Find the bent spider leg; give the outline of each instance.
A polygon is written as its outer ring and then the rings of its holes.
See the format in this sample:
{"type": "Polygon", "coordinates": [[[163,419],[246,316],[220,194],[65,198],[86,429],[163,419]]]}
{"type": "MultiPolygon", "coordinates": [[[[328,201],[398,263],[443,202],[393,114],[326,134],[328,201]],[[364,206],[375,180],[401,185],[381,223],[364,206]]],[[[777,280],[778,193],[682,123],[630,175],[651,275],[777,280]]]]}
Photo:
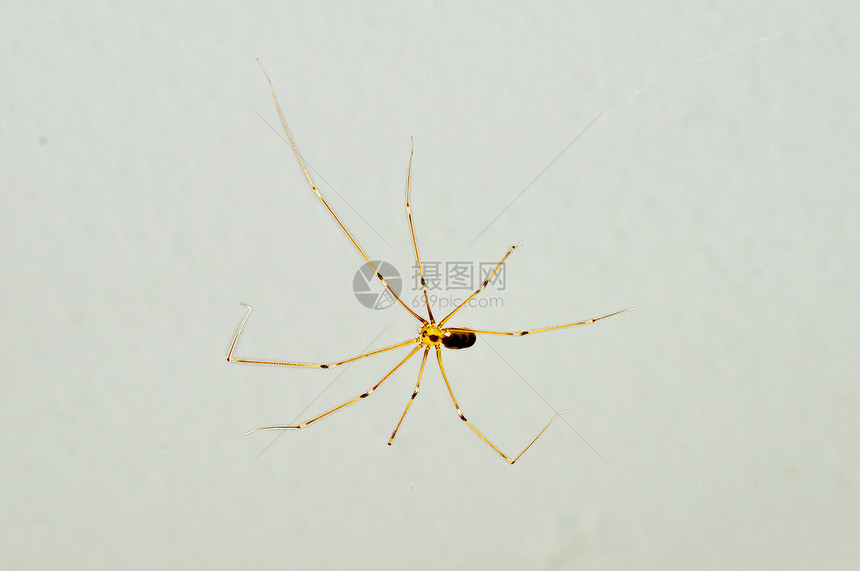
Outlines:
{"type": "Polygon", "coordinates": [[[396,300],[414,317],[422,323],[427,323],[427,320],[417,314],[396,294],[386,280],[375,266],[337,215],[320,192],[314,183],[298,150],[291,133],[287,125],[277,98],[272,82],[259,59],[257,59],[258,63],[267,79],[274,102],[282,125],[290,141],[290,143],[299,162],[302,170],[313,192],[319,199],[353,245],[364,259],[367,264],[372,268],[383,285],[396,300]]]}
{"type": "Polygon", "coordinates": [[[582,325],[591,324],[600,320],[629,311],[634,311],[639,309],[635,307],[632,307],[617,311],[600,317],[594,318],[579,322],[543,328],[521,331],[507,332],[469,329],[474,333],[501,335],[518,336],[522,336],[533,333],[542,332],[582,325]]]}
{"type": "Polygon", "coordinates": [[[354,361],[418,342],[419,338],[412,339],[387,347],[366,353],[336,362],[324,364],[296,362],[257,360],[233,358],[232,354],[240,334],[253,308],[247,304],[241,303],[239,304],[247,308],[246,314],[241,321],[227,355],[227,362],[235,362],[259,364],[272,365],[291,366],[326,369],[333,368],[354,361]]]}
{"type": "Polygon", "coordinates": [[[278,425],[262,427],[253,429],[245,433],[246,434],[260,430],[276,430],[301,429],[333,413],[354,403],[359,400],[369,396],[386,380],[421,348],[421,344],[417,346],[376,384],[368,390],[360,395],[328,411],[298,425],[278,425]]]}
{"type": "Polygon", "coordinates": [[[438,325],[441,327],[458,311],[487,286],[492,278],[502,265],[515,249],[521,245],[523,241],[521,241],[516,244],[511,246],[501,260],[481,284],[475,292],[474,292],[444,318],[438,325]]]}
{"type": "Polygon", "coordinates": [[[391,445],[407,413],[418,393],[424,368],[430,348],[426,347],[422,359],[421,365],[419,370],[417,382],[411,397],[387,444],[391,445]]]}
{"type": "Polygon", "coordinates": [[[429,319],[431,323],[436,323],[429,304],[429,297],[427,291],[426,283],[420,258],[414,229],[413,220],[410,203],[410,196],[411,170],[414,147],[414,141],[410,136],[411,145],[409,163],[407,174],[406,195],[406,209],[416,261],[420,277],[420,282],[422,287],[429,319]]]}
{"type": "Polygon", "coordinates": [[[464,416],[457,402],[452,390],[443,366],[441,356],[441,351],[438,346],[436,347],[438,364],[448,391],[451,397],[460,418],[486,443],[506,461],[512,465],[526,452],[547,429],[559,415],[568,412],[564,411],[556,412],[553,416],[529,444],[512,460],[496,446],[464,416]]]}

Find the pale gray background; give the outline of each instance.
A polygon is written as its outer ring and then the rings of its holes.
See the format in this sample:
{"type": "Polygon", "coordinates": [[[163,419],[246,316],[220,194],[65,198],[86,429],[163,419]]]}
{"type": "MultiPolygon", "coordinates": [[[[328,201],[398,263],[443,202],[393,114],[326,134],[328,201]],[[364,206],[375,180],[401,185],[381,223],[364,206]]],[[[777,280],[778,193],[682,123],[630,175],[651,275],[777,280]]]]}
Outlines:
{"type": "Polygon", "coordinates": [[[442,3],[429,8],[391,2],[362,10],[333,3],[253,3],[227,9],[206,3],[117,5],[113,3],[6,3],[0,23],[0,201],[2,332],[0,567],[7,568],[597,568],[849,568],[858,559],[858,268],[859,11],[852,2],[805,1],[727,8],[711,3],[442,3]],[[435,367],[428,367],[422,391],[392,448],[385,444],[414,386],[417,360],[363,402],[303,432],[241,434],[249,428],[315,414],[365,390],[399,359],[394,353],[330,372],[227,364],[223,358],[246,301],[256,308],[239,349],[242,356],[332,360],[411,337],[416,323],[400,311],[368,311],[351,296],[351,277],[361,261],[308,189],[292,155],[272,129],[277,117],[255,56],[267,65],[303,154],[331,186],[319,184],[369,253],[408,268],[411,252],[402,199],[410,136],[415,137],[414,206],[419,239],[428,260],[494,260],[520,238],[524,246],[510,259],[504,309],[463,311],[459,324],[502,329],[551,325],[637,305],[642,309],[596,325],[524,338],[492,338],[463,353],[446,353],[450,378],[467,415],[507,452],[520,450],[556,409],[571,409],[516,466],[509,467],[458,420],[435,367]],[[467,249],[467,245],[605,108],[605,114],[467,249]]]}

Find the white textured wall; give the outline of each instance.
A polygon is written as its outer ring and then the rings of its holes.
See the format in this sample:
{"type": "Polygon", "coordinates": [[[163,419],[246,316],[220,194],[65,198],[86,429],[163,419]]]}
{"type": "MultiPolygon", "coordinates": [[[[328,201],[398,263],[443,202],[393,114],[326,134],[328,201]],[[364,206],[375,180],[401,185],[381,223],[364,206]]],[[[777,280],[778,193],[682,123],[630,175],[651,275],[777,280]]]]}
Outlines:
{"type": "Polygon", "coordinates": [[[607,569],[850,568],[858,560],[858,315],[860,220],[858,184],[860,12],[852,2],[761,2],[743,9],[684,3],[438,3],[433,9],[392,2],[361,10],[331,2],[254,3],[227,9],[207,3],[6,3],[0,23],[0,450],[0,565],[4,568],[412,568],[607,569]],[[503,308],[464,310],[455,324],[515,330],[583,319],[637,304],[641,309],[595,325],[523,338],[483,338],[472,350],[446,354],[447,371],[465,413],[501,448],[512,453],[526,444],[556,408],[571,410],[512,468],[459,422],[434,363],[429,362],[420,394],[392,448],[384,445],[414,387],[417,359],[369,398],[303,432],[241,434],[251,427],[308,418],[366,390],[399,360],[399,351],[329,372],[226,364],[224,357],[245,301],[256,307],[237,351],[243,356],[331,361],[411,337],[416,323],[404,311],[368,311],[352,298],[351,279],[361,260],[308,189],[293,156],[272,130],[277,120],[256,56],[266,64],[301,149],[335,208],[370,255],[409,271],[411,252],[402,199],[410,136],[414,137],[413,195],[418,238],[427,261],[492,261],[521,238],[524,246],[510,258],[503,308]],[[533,184],[528,186],[601,110],[600,119],[533,184]]]}

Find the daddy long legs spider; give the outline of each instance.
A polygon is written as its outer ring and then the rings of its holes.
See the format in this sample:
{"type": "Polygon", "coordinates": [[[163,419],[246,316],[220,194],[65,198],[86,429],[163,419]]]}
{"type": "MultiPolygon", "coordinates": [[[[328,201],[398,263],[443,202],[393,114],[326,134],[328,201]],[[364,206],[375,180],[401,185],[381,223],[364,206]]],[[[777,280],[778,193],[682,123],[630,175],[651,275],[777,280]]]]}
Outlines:
{"type": "Polygon", "coordinates": [[[457,312],[485,288],[505,261],[520,244],[516,244],[510,247],[496,266],[475,291],[441,320],[437,321],[432,312],[414,230],[410,201],[412,148],[410,154],[406,188],[406,210],[414,252],[427,312],[427,319],[414,311],[399,297],[360,246],[317,188],[298,150],[292,135],[287,125],[271,80],[259,60],[257,60],[267,80],[282,125],[305,177],[311,189],[357,251],[376,274],[381,283],[399,304],[419,322],[417,337],[386,347],[339,361],[325,364],[287,361],[272,361],[237,358],[232,355],[239,337],[253,309],[245,303],[246,311],[239,325],[227,355],[227,361],[282,366],[327,369],[411,345],[409,353],[377,383],[360,395],[326,412],[296,425],[278,425],[262,427],[252,430],[277,430],[302,429],[333,413],[369,396],[408,361],[418,353],[423,352],[415,388],[388,442],[390,446],[418,393],[428,354],[433,350],[445,385],[460,419],[509,464],[514,464],[537,440],[563,411],[556,413],[520,453],[512,458],[503,452],[480,431],[463,413],[453,392],[442,362],[442,348],[456,350],[468,348],[475,344],[478,334],[487,335],[521,336],[589,324],[637,308],[628,308],[584,321],[534,329],[507,332],[476,329],[445,325],[457,312]]]}

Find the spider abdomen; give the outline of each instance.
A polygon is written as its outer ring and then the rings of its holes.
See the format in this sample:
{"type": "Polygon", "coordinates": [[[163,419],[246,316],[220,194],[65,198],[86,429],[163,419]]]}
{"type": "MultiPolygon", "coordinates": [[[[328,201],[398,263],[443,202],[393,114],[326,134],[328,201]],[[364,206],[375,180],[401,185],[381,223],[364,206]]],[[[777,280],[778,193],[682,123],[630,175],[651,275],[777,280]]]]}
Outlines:
{"type": "Polygon", "coordinates": [[[469,330],[456,330],[447,330],[442,338],[441,342],[447,349],[462,349],[470,347],[476,342],[476,334],[469,330]]]}

